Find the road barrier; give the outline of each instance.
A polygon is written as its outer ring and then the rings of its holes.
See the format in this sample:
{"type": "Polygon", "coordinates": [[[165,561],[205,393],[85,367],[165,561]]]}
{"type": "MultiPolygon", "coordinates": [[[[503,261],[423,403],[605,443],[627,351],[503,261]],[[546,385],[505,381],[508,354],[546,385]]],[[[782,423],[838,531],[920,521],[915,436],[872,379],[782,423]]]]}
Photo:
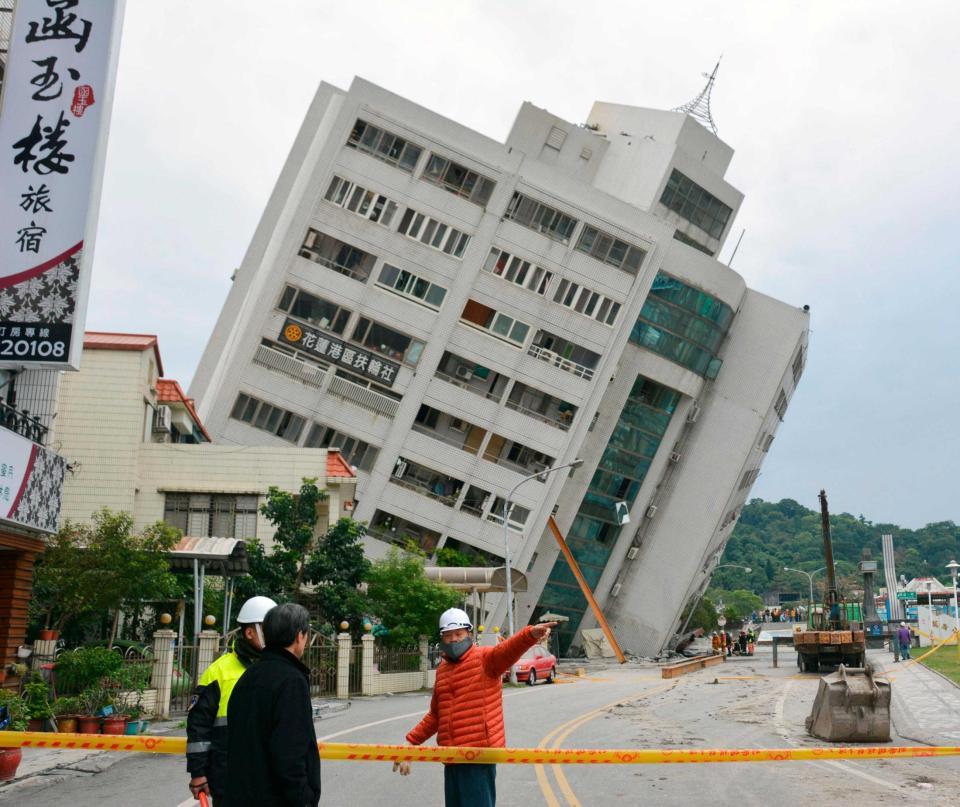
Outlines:
{"type": "MultiPolygon", "coordinates": [[[[320,757],[327,760],[382,762],[404,761],[413,762],[492,764],[679,764],[692,763],[812,761],[838,759],[852,760],[960,756],[960,746],[839,746],[825,747],[736,749],[578,749],[436,747],[318,742],[320,757]]],[[[49,750],[84,749],[94,751],[138,752],[185,755],[186,737],[92,735],[84,734],[0,731],[0,748],[37,748],[49,750]]]]}
{"type": "Polygon", "coordinates": [[[725,658],[723,654],[714,654],[694,657],[683,661],[663,666],[661,669],[661,678],[666,679],[678,677],[687,673],[699,670],[725,662],[725,658]]]}

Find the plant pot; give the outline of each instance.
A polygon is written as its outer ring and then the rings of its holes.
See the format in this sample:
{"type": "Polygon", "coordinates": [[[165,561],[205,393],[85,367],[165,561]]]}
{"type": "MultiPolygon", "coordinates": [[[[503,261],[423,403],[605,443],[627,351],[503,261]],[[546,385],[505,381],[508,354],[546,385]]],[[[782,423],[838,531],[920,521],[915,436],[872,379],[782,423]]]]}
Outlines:
{"type": "Polygon", "coordinates": [[[139,733],[140,725],[140,720],[137,718],[126,719],[124,733],[126,735],[136,735],[139,733]]]}
{"type": "Polygon", "coordinates": [[[62,715],[57,718],[57,723],[59,732],[68,733],[76,733],[78,729],[78,716],[74,715],[62,715]]]}
{"type": "Polygon", "coordinates": [[[100,734],[101,718],[93,716],[82,716],[78,718],[78,729],[79,733],[88,734],[100,734]]]}
{"type": "Polygon", "coordinates": [[[151,720],[147,719],[143,719],[140,721],[139,732],[141,734],[146,733],[146,732],[150,725],[151,720]]]}
{"type": "Polygon", "coordinates": [[[39,631],[39,639],[42,641],[46,641],[55,640],[59,639],[59,631],[51,629],[44,629],[39,631]]]}
{"type": "Polygon", "coordinates": [[[41,718],[37,718],[33,719],[28,719],[28,731],[33,732],[41,732],[45,731],[45,726],[46,720],[41,718]]]}
{"type": "Polygon", "coordinates": [[[15,776],[18,767],[22,758],[22,752],[20,748],[10,748],[8,749],[0,749],[0,782],[12,780],[15,776]]]}
{"type": "Polygon", "coordinates": [[[126,727],[126,719],[121,716],[111,716],[104,718],[103,723],[102,734],[107,735],[124,735],[126,727]]]}

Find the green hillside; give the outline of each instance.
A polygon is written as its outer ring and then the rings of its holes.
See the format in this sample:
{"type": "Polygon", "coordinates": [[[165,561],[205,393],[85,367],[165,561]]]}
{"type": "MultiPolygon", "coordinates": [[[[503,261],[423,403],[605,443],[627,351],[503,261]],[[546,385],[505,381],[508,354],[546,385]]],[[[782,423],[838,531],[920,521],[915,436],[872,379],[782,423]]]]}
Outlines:
{"type": "MultiPolygon", "coordinates": [[[[804,576],[783,571],[784,566],[812,571],[824,565],[819,510],[810,509],[789,498],[773,503],[754,498],[745,506],[720,562],[752,567],[749,574],[734,568],[718,569],[711,582],[713,589],[748,589],[758,594],[771,590],[806,592],[809,584],[804,576]]],[[[960,528],[952,521],[932,523],[914,531],[891,524],[875,524],[863,517],[843,513],[830,516],[831,530],[839,575],[851,582],[863,548],[868,547],[882,566],[881,534],[893,534],[898,577],[935,576],[946,582],[951,579],[944,565],[960,554],[960,528]]],[[[815,583],[823,580],[821,574],[816,576],[815,583]]]]}

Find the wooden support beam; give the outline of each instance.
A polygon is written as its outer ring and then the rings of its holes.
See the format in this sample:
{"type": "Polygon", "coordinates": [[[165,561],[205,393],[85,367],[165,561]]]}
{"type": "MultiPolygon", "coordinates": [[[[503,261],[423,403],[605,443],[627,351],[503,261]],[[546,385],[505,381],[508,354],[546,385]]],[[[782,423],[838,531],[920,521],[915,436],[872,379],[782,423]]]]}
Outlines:
{"type": "Polygon", "coordinates": [[[580,569],[578,564],[567,544],[552,514],[548,519],[548,525],[580,586],[580,587],[615,654],[621,665],[627,661],[606,619],[594,597],[592,592],[580,569]]]}

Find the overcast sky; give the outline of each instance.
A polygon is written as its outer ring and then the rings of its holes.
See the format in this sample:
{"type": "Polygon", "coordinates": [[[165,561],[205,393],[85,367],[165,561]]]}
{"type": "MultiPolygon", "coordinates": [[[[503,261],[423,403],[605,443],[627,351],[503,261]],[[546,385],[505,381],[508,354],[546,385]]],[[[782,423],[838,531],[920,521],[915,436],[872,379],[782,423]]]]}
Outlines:
{"type": "Polygon", "coordinates": [[[768,499],[793,498],[815,508],[818,489],[826,486],[833,509],[910,526],[957,518],[958,300],[960,296],[954,230],[958,230],[960,105],[957,101],[959,4],[871,2],[568,2],[525,0],[365,2],[214,0],[160,3],[131,0],[127,7],[87,327],[159,334],[166,374],[187,384],[316,86],[322,79],[346,89],[356,74],[501,141],[525,99],[570,121],[583,122],[594,99],[667,109],[691,99],[703,86],[702,74],[723,54],[712,106],[721,137],[737,151],[726,178],[747,195],[722,258],[726,260],[742,227],[746,234],[733,266],[752,287],[795,305],[811,305],[810,359],[804,376],[752,495],[768,499]]]}

